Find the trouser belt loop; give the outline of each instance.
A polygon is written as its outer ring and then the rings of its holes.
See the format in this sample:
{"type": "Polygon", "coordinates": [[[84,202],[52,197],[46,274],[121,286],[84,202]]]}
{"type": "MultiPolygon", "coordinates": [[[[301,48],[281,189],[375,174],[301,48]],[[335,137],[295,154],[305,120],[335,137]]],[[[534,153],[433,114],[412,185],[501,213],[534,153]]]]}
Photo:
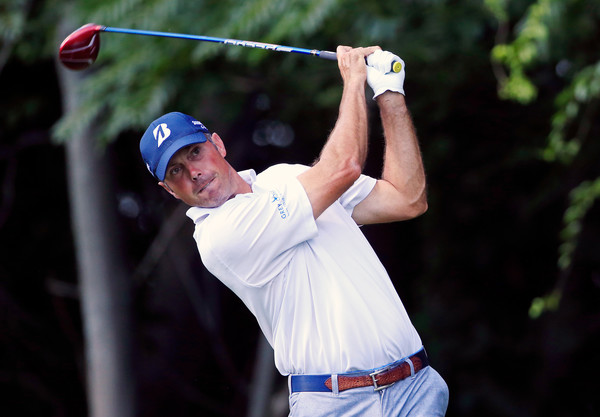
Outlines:
{"type": "Polygon", "coordinates": [[[333,374],[331,377],[332,381],[332,393],[335,395],[339,395],[338,376],[337,374],[333,374]]]}
{"type": "Polygon", "coordinates": [[[411,379],[414,379],[415,375],[414,365],[411,359],[406,357],[405,362],[407,362],[410,368],[411,374],[411,379]]]}

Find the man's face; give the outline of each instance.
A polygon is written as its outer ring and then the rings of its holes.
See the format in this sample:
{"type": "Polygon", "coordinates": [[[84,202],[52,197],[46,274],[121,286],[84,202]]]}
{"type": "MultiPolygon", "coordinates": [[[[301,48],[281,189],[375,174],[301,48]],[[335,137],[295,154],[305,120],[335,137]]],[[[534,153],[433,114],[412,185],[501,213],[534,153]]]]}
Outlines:
{"type": "Polygon", "coordinates": [[[226,154],[223,142],[217,134],[213,132],[212,143],[208,141],[187,146],[175,153],[168,164],[164,181],[159,184],[175,197],[191,206],[204,207],[218,207],[236,195],[235,182],[232,176],[235,171],[224,158],[226,154]]]}

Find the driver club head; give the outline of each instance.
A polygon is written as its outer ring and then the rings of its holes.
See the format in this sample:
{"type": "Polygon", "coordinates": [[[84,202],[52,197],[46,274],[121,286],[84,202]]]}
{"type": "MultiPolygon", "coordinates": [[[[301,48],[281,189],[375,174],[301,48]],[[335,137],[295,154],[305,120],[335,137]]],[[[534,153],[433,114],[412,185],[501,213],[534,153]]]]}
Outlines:
{"type": "Polygon", "coordinates": [[[87,68],[95,62],[100,48],[100,36],[99,32],[103,30],[103,26],[91,23],[81,27],[69,35],[61,44],[59,50],[59,58],[63,65],[72,70],[82,70],[87,68]]]}

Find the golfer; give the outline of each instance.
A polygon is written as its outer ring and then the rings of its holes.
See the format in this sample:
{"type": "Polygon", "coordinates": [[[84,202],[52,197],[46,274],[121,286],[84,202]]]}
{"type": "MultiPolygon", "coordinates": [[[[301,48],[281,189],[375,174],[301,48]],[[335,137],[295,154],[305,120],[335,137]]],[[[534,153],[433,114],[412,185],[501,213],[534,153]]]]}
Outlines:
{"type": "Polygon", "coordinates": [[[360,230],[359,225],[407,220],[420,215],[427,210],[425,174],[416,135],[404,98],[404,62],[398,57],[377,47],[355,48],[338,46],[337,55],[343,86],[338,119],[317,160],[312,166],[277,164],[258,174],[251,170],[237,172],[227,161],[225,144],[217,133],[212,133],[197,119],[181,113],[168,113],[151,123],[140,142],[142,156],[148,168],[167,192],[191,206],[187,214],[195,223],[194,237],[202,260],[207,269],[235,293],[255,316],[262,331],[274,350],[275,364],[280,373],[289,376],[290,416],[444,416],[448,402],[448,388],[441,376],[430,366],[425,349],[384,267],[360,230]],[[368,148],[365,82],[372,88],[380,112],[386,143],[381,178],[375,179],[362,174],[368,148]],[[400,72],[389,71],[394,61],[403,64],[400,72]]]}

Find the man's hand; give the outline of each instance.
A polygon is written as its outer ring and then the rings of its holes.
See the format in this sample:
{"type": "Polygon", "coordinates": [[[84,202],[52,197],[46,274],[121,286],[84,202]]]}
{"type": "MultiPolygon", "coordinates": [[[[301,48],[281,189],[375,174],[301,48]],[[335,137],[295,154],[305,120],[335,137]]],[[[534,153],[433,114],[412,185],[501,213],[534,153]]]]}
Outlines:
{"type": "Polygon", "coordinates": [[[379,46],[375,46],[360,48],[353,48],[346,46],[338,46],[336,51],[338,58],[338,64],[340,72],[345,84],[355,81],[362,83],[363,85],[367,76],[367,68],[365,64],[365,58],[373,54],[373,53],[381,50],[379,46]]]}
{"type": "Polygon", "coordinates": [[[386,51],[377,50],[367,57],[367,81],[374,93],[373,99],[387,91],[397,92],[404,95],[404,90],[403,86],[405,78],[405,64],[403,60],[390,52],[386,51]],[[400,72],[396,73],[391,70],[392,63],[396,61],[402,63],[402,68],[400,72]]]}

